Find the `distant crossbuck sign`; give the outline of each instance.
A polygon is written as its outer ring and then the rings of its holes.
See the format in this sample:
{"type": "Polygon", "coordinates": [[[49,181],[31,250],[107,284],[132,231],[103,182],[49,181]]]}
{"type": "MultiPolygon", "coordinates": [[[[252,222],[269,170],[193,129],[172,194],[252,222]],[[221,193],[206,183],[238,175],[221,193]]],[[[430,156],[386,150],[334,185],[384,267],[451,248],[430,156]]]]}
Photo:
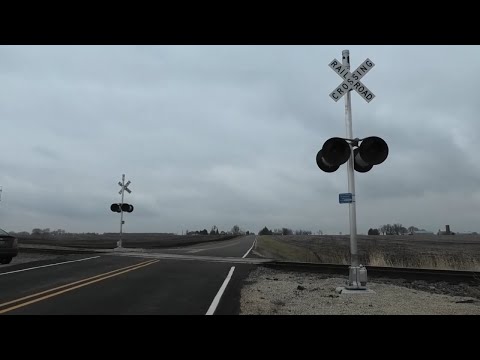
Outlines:
{"type": "Polygon", "coordinates": [[[351,74],[346,67],[341,62],[335,59],[328,65],[344,80],[329,96],[336,102],[344,96],[349,91],[353,89],[369,103],[375,96],[360,80],[376,65],[368,58],[351,74]]]}
{"type": "Polygon", "coordinates": [[[128,189],[128,185],[132,182],[129,181],[123,186],[121,182],[118,183],[121,188],[122,186],[122,188],[119,192],[119,194],[121,194],[123,190],[128,191],[126,192],[131,193],[131,191],[132,190],[128,189]]]}

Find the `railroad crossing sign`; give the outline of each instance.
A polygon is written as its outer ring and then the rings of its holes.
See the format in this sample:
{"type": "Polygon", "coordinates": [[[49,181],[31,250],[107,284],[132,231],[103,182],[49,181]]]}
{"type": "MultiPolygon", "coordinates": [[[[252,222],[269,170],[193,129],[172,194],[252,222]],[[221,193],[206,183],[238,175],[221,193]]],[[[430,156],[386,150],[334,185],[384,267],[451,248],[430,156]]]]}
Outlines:
{"type": "Polygon", "coordinates": [[[122,174],[122,181],[117,184],[122,188],[119,192],[121,195],[121,204],[112,204],[110,208],[112,211],[121,213],[120,230],[120,235],[119,240],[117,243],[117,248],[122,249],[122,238],[123,226],[125,223],[123,216],[124,212],[133,212],[133,206],[129,204],[124,204],[124,192],[126,191],[131,194],[131,190],[127,187],[132,183],[129,181],[125,184],[125,174],[122,174]]]}
{"type": "Polygon", "coordinates": [[[353,89],[356,90],[359,95],[368,103],[376,97],[360,80],[376,65],[371,60],[367,58],[352,74],[346,66],[342,65],[342,63],[335,58],[328,66],[337,73],[344,81],[329,95],[336,103],[341,98],[349,91],[353,89]]]}
{"type": "Polygon", "coordinates": [[[124,186],[121,182],[118,182],[119,186],[123,188],[119,191],[119,194],[122,194],[123,189],[124,190],[128,192],[129,193],[131,193],[131,190],[128,189],[128,185],[132,182],[128,181],[124,186]]]}

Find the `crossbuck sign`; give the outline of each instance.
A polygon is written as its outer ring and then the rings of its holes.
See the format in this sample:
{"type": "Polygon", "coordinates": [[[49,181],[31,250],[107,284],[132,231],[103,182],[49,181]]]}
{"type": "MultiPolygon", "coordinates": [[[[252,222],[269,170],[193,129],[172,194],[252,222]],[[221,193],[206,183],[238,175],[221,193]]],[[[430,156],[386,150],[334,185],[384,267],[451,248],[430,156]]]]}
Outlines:
{"type": "Polygon", "coordinates": [[[335,59],[328,66],[337,73],[344,80],[329,96],[336,102],[344,96],[349,91],[353,89],[369,103],[375,96],[360,80],[364,76],[376,65],[368,58],[352,73],[339,61],[335,59]]]}
{"type": "Polygon", "coordinates": [[[128,181],[124,186],[121,182],[118,183],[121,188],[121,191],[120,189],[119,194],[122,194],[123,189],[124,190],[128,192],[129,193],[131,193],[131,191],[132,190],[128,189],[128,185],[132,182],[128,181]]]}

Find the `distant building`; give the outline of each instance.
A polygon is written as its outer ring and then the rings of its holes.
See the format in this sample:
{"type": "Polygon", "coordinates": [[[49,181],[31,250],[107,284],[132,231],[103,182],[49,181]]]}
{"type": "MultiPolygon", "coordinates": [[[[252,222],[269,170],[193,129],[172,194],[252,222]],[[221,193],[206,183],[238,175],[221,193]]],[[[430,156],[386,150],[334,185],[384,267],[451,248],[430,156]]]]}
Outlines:
{"type": "Polygon", "coordinates": [[[438,235],[455,235],[455,233],[450,231],[450,225],[446,225],[446,231],[443,231],[439,230],[437,234],[438,235]]]}
{"type": "Polygon", "coordinates": [[[436,235],[433,232],[425,230],[416,230],[418,231],[414,231],[409,234],[410,235],[436,235]]]}

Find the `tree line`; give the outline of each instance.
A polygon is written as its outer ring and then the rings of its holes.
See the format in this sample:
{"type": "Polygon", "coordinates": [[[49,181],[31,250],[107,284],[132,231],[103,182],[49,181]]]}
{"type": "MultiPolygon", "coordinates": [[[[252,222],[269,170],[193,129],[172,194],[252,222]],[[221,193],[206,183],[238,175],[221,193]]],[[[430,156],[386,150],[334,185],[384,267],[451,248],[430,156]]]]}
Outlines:
{"type": "MultiPolygon", "coordinates": [[[[414,226],[410,226],[407,228],[398,222],[393,224],[385,224],[378,228],[370,228],[368,231],[368,235],[404,235],[408,233],[413,233],[416,231],[425,231],[424,229],[420,229],[414,226]]],[[[258,235],[313,235],[312,231],[301,230],[297,230],[293,231],[292,229],[288,228],[274,229],[270,230],[266,226],[258,232],[258,235]]],[[[318,235],[323,235],[323,231],[319,230],[315,233],[318,235]]]]}
{"type": "MultiPolygon", "coordinates": [[[[39,228],[34,228],[31,232],[25,231],[16,232],[12,231],[9,232],[10,234],[18,236],[31,236],[29,235],[36,236],[57,236],[72,235],[76,235],[79,233],[70,233],[64,230],[65,229],[50,230],[50,228],[41,229],[39,228]]],[[[94,235],[99,235],[98,233],[90,232],[86,233],[81,233],[83,234],[94,235]]]]}
{"type": "Polygon", "coordinates": [[[194,231],[190,231],[188,230],[186,231],[186,235],[247,235],[254,234],[249,231],[245,231],[241,229],[238,225],[234,225],[230,231],[219,231],[218,227],[215,225],[211,228],[210,232],[206,229],[194,231]]]}
{"type": "MultiPolygon", "coordinates": [[[[370,228],[368,231],[368,235],[403,235],[417,231],[426,231],[413,226],[405,227],[399,223],[392,224],[386,224],[376,228],[370,228]]],[[[209,232],[207,229],[192,231],[187,230],[185,234],[190,235],[246,235],[255,234],[254,232],[242,230],[238,225],[234,225],[230,231],[220,231],[216,225],[214,225],[209,232]]],[[[13,235],[20,236],[56,236],[75,235],[75,233],[69,233],[62,229],[52,230],[49,228],[42,229],[38,228],[34,228],[30,233],[26,231],[18,232],[9,232],[13,235]]],[[[307,230],[294,230],[285,227],[272,229],[271,230],[266,226],[258,232],[258,235],[313,235],[314,232],[307,230]]],[[[323,235],[323,231],[319,230],[314,234],[319,235],[323,235]]],[[[88,235],[100,235],[97,233],[81,233],[88,235]]]]}
{"type": "MultiPolygon", "coordinates": [[[[44,237],[59,236],[78,235],[79,233],[70,233],[62,229],[52,230],[49,228],[42,229],[38,228],[34,228],[31,232],[25,231],[18,232],[10,231],[8,232],[15,236],[35,236],[44,237]]],[[[186,230],[186,235],[245,235],[254,234],[249,231],[245,231],[241,229],[238,225],[234,225],[230,231],[220,231],[216,225],[214,225],[209,232],[207,229],[192,231],[186,230]]],[[[100,235],[99,233],[89,232],[87,233],[80,233],[85,235],[100,235]]]]}
{"type": "Polygon", "coordinates": [[[403,224],[397,223],[395,224],[385,224],[378,228],[370,228],[367,235],[404,235],[408,233],[413,233],[416,231],[425,231],[425,229],[420,229],[414,226],[410,226],[407,228],[402,225],[403,224]]]}
{"type": "MultiPolygon", "coordinates": [[[[288,228],[275,229],[271,230],[269,229],[265,226],[263,229],[258,232],[258,235],[308,235],[312,235],[313,233],[312,231],[302,230],[297,230],[293,231],[292,229],[288,228]]],[[[317,233],[319,235],[323,235],[323,232],[319,229],[317,233]]]]}

